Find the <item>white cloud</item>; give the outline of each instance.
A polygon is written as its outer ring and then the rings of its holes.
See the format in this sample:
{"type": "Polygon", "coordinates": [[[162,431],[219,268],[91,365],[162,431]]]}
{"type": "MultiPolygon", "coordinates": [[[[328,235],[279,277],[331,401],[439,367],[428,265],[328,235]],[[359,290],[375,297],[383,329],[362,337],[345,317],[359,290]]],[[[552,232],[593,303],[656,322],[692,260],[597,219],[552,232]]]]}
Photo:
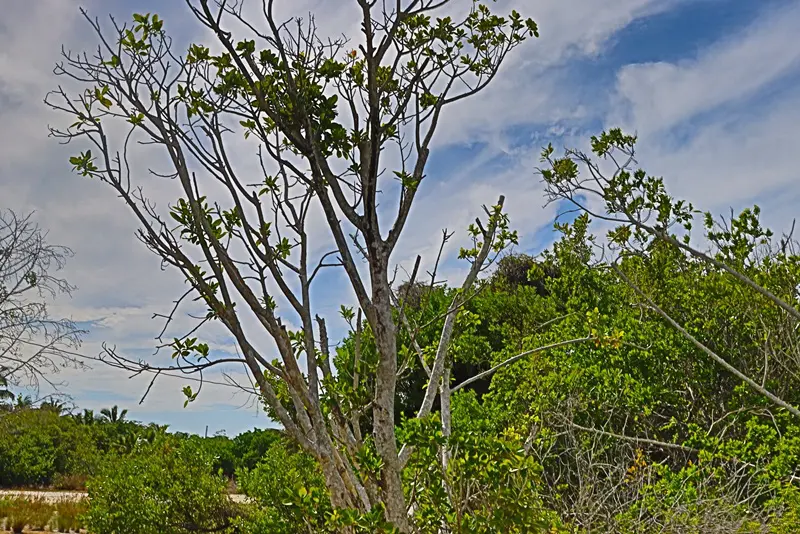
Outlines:
{"type": "Polygon", "coordinates": [[[653,136],[643,137],[641,156],[642,165],[654,174],[663,175],[674,194],[693,201],[700,209],[709,209],[718,214],[729,215],[728,208],[740,209],[757,201],[765,210],[766,221],[779,228],[787,228],[798,214],[796,205],[784,201],[800,196],[800,183],[796,160],[800,142],[796,135],[797,125],[800,121],[800,93],[776,100],[764,114],[729,122],[724,120],[700,127],[691,140],[677,148],[661,144],[653,136]]]}
{"type": "MultiPolygon", "coordinates": [[[[0,131],[0,159],[4,166],[25,161],[38,153],[47,135],[44,107],[40,105],[57,55],[64,40],[72,37],[79,14],[74,4],[57,0],[44,0],[34,3],[6,3],[3,7],[3,15],[0,19],[0,114],[5,125],[0,131]],[[53,24],[53,19],[60,23],[53,24]]],[[[0,183],[6,182],[7,176],[0,176],[0,183]]]]}
{"type": "Polygon", "coordinates": [[[617,110],[615,121],[626,120],[644,134],[654,134],[721,105],[750,97],[784,75],[800,68],[800,47],[791,45],[797,40],[797,30],[800,26],[800,2],[795,2],[784,8],[770,11],[754,22],[743,32],[737,32],[699,53],[693,58],[674,63],[659,62],[630,65],[619,71],[617,86],[621,109],[617,110]]]}
{"type": "Polygon", "coordinates": [[[673,63],[650,63],[623,67],[618,74],[616,108],[609,111],[606,123],[610,126],[621,125],[640,134],[639,161],[653,174],[663,175],[674,194],[695,202],[698,207],[726,215],[730,206],[738,210],[757,201],[765,208],[765,221],[779,228],[786,228],[797,214],[796,205],[784,201],[800,196],[800,183],[795,160],[800,144],[796,132],[800,114],[800,91],[790,85],[777,92],[769,91],[783,79],[800,74],[800,48],[788,45],[796,39],[796,30],[800,25],[800,1],[786,7],[767,12],[742,30],[734,32],[691,58],[673,63]],[[674,127],[685,136],[679,139],[669,133],[674,127]],[[713,113],[723,105],[725,113],[713,113]]]}
{"type": "Polygon", "coordinates": [[[500,2],[493,6],[500,14],[515,9],[525,16],[531,16],[539,25],[541,37],[524,43],[509,58],[501,71],[492,83],[481,95],[455,104],[443,120],[436,139],[439,145],[488,142],[494,150],[505,151],[510,141],[507,132],[513,126],[548,125],[558,122],[574,123],[590,118],[592,110],[575,104],[578,87],[568,83],[564,67],[572,60],[596,55],[615,34],[636,20],[670,8],[679,2],[675,0],[623,0],[612,2],[598,2],[583,0],[550,0],[534,3],[520,0],[500,2]]]}

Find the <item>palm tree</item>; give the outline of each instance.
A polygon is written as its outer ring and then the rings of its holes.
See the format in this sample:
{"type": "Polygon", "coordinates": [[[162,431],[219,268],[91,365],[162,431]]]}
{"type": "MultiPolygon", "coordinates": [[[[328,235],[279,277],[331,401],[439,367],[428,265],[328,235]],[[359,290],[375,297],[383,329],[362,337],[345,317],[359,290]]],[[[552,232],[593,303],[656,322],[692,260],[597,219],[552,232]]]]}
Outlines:
{"type": "Polygon", "coordinates": [[[4,405],[12,403],[16,396],[8,389],[8,381],[5,375],[5,373],[9,370],[5,367],[0,367],[0,405],[4,405]]]}
{"type": "Polygon", "coordinates": [[[54,399],[50,399],[45,401],[40,404],[40,409],[46,410],[50,410],[60,415],[67,411],[67,407],[66,403],[54,399]]]}
{"type": "Polygon", "coordinates": [[[90,425],[94,424],[97,420],[95,416],[94,411],[89,409],[84,409],[82,414],[76,414],[75,417],[76,421],[84,425],[90,425]]]}
{"type": "Polygon", "coordinates": [[[27,409],[33,407],[33,400],[30,395],[22,396],[21,394],[16,397],[16,401],[13,409],[27,409]]]}
{"type": "Polygon", "coordinates": [[[154,424],[151,424],[146,427],[139,430],[138,435],[141,441],[151,444],[155,443],[157,441],[166,435],[166,425],[163,426],[154,424]]]}
{"type": "Polygon", "coordinates": [[[118,412],[118,406],[114,405],[111,409],[105,408],[101,410],[101,415],[104,420],[111,423],[117,423],[122,422],[125,418],[127,414],[127,409],[124,409],[118,412]]]}

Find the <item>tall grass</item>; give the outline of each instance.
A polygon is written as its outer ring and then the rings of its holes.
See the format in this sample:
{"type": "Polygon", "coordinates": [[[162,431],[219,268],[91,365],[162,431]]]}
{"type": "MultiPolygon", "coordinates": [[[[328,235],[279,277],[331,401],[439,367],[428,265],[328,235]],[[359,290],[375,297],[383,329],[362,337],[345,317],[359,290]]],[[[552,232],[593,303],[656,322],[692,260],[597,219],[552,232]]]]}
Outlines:
{"type": "Polygon", "coordinates": [[[51,523],[52,527],[60,532],[64,532],[77,531],[83,527],[83,516],[88,508],[88,504],[85,498],[79,501],[69,500],[62,500],[56,504],[56,513],[51,523]]]}
{"type": "Polygon", "coordinates": [[[8,522],[7,519],[13,506],[12,499],[5,497],[0,497],[0,530],[6,530],[10,529],[10,526],[6,524],[8,522]]]}
{"type": "Polygon", "coordinates": [[[30,529],[35,530],[43,530],[47,527],[55,509],[43,499],[39,498],[32,499],[28,498],[18,497],[11,500],[7,512],[6,526],[13,532],[17,533],[21,532],[26,526],[30,529]]]}
{"type": "Polygon", "coordinates": [[[43,531],[49,528],[62,533],[77,532],[83,527],[82,515],[89,509],[86,499],[76,500],[64,499],[54,504],[48,503],[44,498],[6,497],[0,499],[0,529],[17,533],[22,532],[25,528],[36,531],[43,531]]]}

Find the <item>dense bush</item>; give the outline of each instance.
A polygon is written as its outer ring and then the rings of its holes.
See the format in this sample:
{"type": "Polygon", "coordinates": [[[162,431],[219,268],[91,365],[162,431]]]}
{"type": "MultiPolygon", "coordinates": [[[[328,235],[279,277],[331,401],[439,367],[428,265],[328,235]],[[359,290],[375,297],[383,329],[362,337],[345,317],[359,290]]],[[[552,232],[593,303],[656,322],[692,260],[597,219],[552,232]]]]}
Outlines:
{"type": "MultiPolygon", "coordinates": [[[[4,411],[0,417],[0,487],[11,488],[40,487],[69,490],[83,490],[89,477],[93,476],[105,456],[130,454],[141,441],[151,443],[168,433],[166,427],[151,424],[147,425],[124,419],[125,410],[119,411],[115,409],[103,410],[109,415],[97,416],[89,410],[75,415],[63,413],[46,405],[40,408],[24,407],[4,411]]],[[[206,438],[185,434],[173,434],[176,440],[193,442],[194,446],[205,451],[212,460],[214,471],[221,470],[224,476],[231,480],[238,468],[254,468],[273,443],[282,438],[281,431],[273,429],[255,429],[232,438],[221,435],[206,438]]]]}
{"type": "Polygon", "coordinates": [[[107,457],[99,473],[89,481],[88,488],[90,506],[86,516],[87,527],[95,534],[149,534],[155,532],[167,534],[183,534],[193,532],[224,532],[234,525],[235,514],[226,492],[226,478],[213,470],[213,460],[207,452],[189,442],[166,437],[153,442],[139,444],[131,454],[107,457]]]}
{"type": "MultiPolygon", "coordinates": [[[[508,256],[465,307],[457,323],[452,347],[454,384],[463,381],[465,364],[484,370],[524,353],[494,375],[488,392],[474,383],[453,397],[453,440],[485,435],[482,445],[495,442],[496,450],[479,452],[484,458],[521,444],[541,471],[539,483],[518,492],[522,501],[527,494],[543,520],[553,511],[576,531],[629,532],[735,532],[796,531],[800,452],[797,418],[747,385],[656,313],[644,294],[705,345],[790,404],[800,405],[798,327],[784,312],[722,270],[668,243],[654,241],[643,251],[623,257],[613,266],[634,283],[639,293],[613,267],[596,258],[590,218],[581,215],[571,223],[557,225],[562,237],[538,258],[508,256]],[[547,351],[535,349],[570,340],[576,341],[547,351]]],[[[800,258],[788,242],[770,243],[770,234],[758,225],[758,210],[746,210],[720,234],[706,228],[718,255],[796,307],[800,280],[800,258]]],[[[404,311],[412,324],[427,325],[414,337],[426,358],[435,347],[444,308],[453,290],[440,286],[410,296],[404,311]]],[[[427,380],[413,357],[398,386],[403,415],[414,416],[427,380]]],[[[445,488],[435,455],[409,464],[431,472],[412,470],[407,483],[426,473],[429,482],[412,487],[445,488]]],[[[432,524],[452,514],[443,498],[417,508],[418,520],[432,524]],[[418,517],[428,506],[427,519],[418,517]]],[[[336,365],[346,377],[354,366],[353,333],[337,348],[336,365]]],[[[371,333],[365,329],[361,342],[361,366],[374,365],[371,333]]],[[[400,353],[413,354],[407,334],[401,331],[398,341],[400,353]]],[[[469,475],[473,489],[489,482],[480,470],[469,475]]],[[[438,439],[435,425],[416,439],[438,439]]],[[[488,499],[503,497],[501,492],[492,496],[489,485],[480,491],[488,499]]],[[[368,413],[363,431],[370,431],[368,413]]],[[[486,520],[479,506],[474,513],[486,520]]]]}
{"type": "Polygon", "coordinates": [[[215,472],[220,471],[226,478],[232,478],[239,463],[234,454],[233,441],[227,437],[221,435],[204,438],[193,434],[185,439],[193,446],[200,449],[205,452],[212,462],[212,466],[215,472]]]}
{"type": "Polygon", "coordinates": [[[271,448],[284,438],[283,433],[275,429],[255,429],[239,434],[232,439],[233,445],[232,453],[236,464],[236,468],[254,469],[271,448]]]}
{"type": "Polygon", "coordinates": [[[290,444],[283,441],[273,443],[254,469],[243,468],[237,474],[237,479],[240,490],[253,500],[259,507],[258,511],[249,518],[250,532],[289,534],[296,532],[297,525],[306,524],[320,528],[331,511],[330,503],[326,496],[324,481],[313,458],[299,451],[290,444]]]}
{"type": "MultiPolygon", "coordinates": [[[[657,315],[640,294],[647,295],[696,338],[790,403],[798,405],[796,334],[786,328],[787,318],[774,306],[742,287],[735,279],[676,248],[656,241],[646,251],[620,259],[617,268],[638,286],[639,294],[611,268],[595,265],[588,217],[579,217],[573,224],[559,226],[564,237],[543,255],[540,266],[560,273],[546,281],[546,293],[534,296],[524,287],[511,289],[499,283],[470,303],[482,319],[477,332],[491,340],[493,365],[521,352],[564,340],[586,338],[593,340],[533,354],[499,370],[474,419],[489,418],[498,429],[527,435],[530,451],[543,465],[542,495],[547,503],[579,530],[622,532],[763,532],[793,524],[796,504],[791,498],[797,488],[800,453],[797,419],[782,408],[776,408],[657,315]]],[[[757,247],[763,240],[740,235],[730,238],[741,246],[723,249],[728,260],[790,302],[797,303],[798,257],[757,247]]],[[[763,233],[751,212],[735,227],[744,233],[763,233]]]]}
{"type": "Polygon", "coordinates": [[[544,506],[541,496],[541,466],[524,451],[522,442],[513,437],[472,430],[456,431],[449,437],[445,437],[436,427],[435,421],[416,421],[405,429],[404,438],[416,447],[406,473],[406,483],[416,495],[415,521],[421,534],[436,534],[444,530],[456,534],[487,534],[502,532],[519,534],[566,532],[556,514],[544,506]],[[446,470],[442,469],[438,456],[438,445],[446,443],[450,452],[446,470]]]}
{"type": "Polygon", "coordinates": [[[22,409],[7,413],[0,417],[0,487],[43,486],[51,484],[58,475],[65,479],[74,475],[87,475],[92,473],[98,463],[99,458],[91,436],[73,420],[49,409],[22,409]]]}
{"type": "Polygon", "coordinates": [[[252,429],[232,438],[222,435],[217,435],[205,438],[198,436],[185,436],[199,447],[206,451],[214,460],[214,467],[221,470],[226,477],[233,478],[236,471],[241,468],[253,469],[267,452],[274,443],[281,439],[283,435],[281,431],[274,429],[252,429]]]}

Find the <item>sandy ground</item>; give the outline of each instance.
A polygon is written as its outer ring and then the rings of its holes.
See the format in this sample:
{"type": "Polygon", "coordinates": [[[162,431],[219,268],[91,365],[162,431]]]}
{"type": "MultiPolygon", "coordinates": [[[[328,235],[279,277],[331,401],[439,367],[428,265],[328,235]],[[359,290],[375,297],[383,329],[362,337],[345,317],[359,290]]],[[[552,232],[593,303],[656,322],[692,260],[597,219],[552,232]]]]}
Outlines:
{"type": "MultiPolygon", "coordinates": [[[[57,502],[61,500],[78,500],[87,496],[86,492],[64,491],[30,491],[8,490],[0,490],[0,497],[8,496],[15,497],[17,496],[33,498],[43,498],[48,502],[57,502]]],[[[230,497],[234,502],[245,502],[246,496],[242,494],[231,494],[230,497]]]]}

